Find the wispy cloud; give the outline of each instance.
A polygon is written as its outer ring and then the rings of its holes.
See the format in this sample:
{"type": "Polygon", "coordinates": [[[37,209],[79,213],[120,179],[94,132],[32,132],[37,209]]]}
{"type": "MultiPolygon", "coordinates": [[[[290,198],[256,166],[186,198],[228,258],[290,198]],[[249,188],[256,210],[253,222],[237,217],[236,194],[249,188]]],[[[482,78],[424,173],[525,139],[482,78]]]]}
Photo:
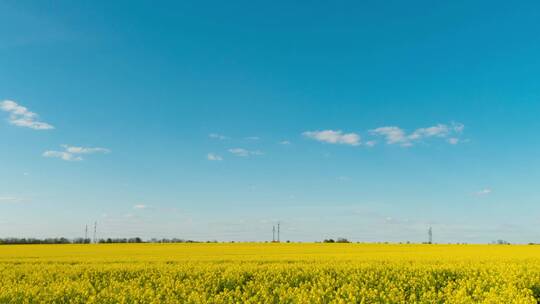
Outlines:
{"type": "Polygon", "coordinates": [[[290,145],[291,143],[291,142],[287,140],[282,140],[284,141],[280,141],[279,144],[284,145],[290,145]]]}
{"type": "Polygon", "coordinates": [[[221,161],[224,159],[221,156],[213,153],[208,153],[207,155],[207,159],[211,161],[221,161]]]}
{"type": "Polygon", "coordinates": [[[82,161],[83,159],[82,154],[88,154],[101,153],[103,154],[110,153],[110,149],[95,147],[81,147],[65,145],[61,145],[64,149],[64,151],[59,151],[51,150],[45,151],[42,155],[49,158],[59,158],[66,161],[82,161]]]}
{"type": "Polygon", "coordinates": [[[492,189],[488,188],[487,188],[480,190],[476,192],[475,193],[476,196],[484,196],[488,195],[492,193],[492,189]]]}
{"type": "Polygon", "coordinates": [[[143,204],[137,204],[133,206],[133,209],[141,210],[143,209],[147,209],[148,207],[147,205],[143,204]]]}
{"type": "Polygon", "coordinates": [[[305,137],[321,142],[332,144],[343,144],[347,145],[356,146],[360,145],[360,136],[355,133],[344,133],[340,130],[334,131],[336,130],[326,130],[320,131],[307,131],[302,133],[305,137]]]}
{"type": "Polygon", "coordinates": [[[42,155],[43,157],[52,158],[59,158],[66,161],[81,161],[84,159],[83,158],[67,152],[61,151],[56,151],[48,150],[50,151],[45,151],[42,155]]]}
{"type": "Polygon", "coordinates": [[[211,133],[210,135],[209,133],[209,138],[221,140],[225,140],[230,138],[229,137],[219,134],[215,133],[211,133]]]}
{"type": "Polygon", "coordinates": [[[432,137],[445,137],[449,135],[451,131],[450,127],[444,124],[437,124],[437,125],[425,128],[420,128],[414,131],[409,137],[414,140],[415,139],[427,138],[432,137]]]}
{"type": "Polygon", "coordinates": [[[95,147],[96,148],[88,147],[79,147],[66,145],[62,145],[62,146],[66,151],[67,152],[73,154],[84,154],[103,153],[110,153],[110,149],[95,147]]]}
{"type": "Polygon", "coordinates": [[[10,124],[21,127],[25,127],[30,128],[36,130],[44,130],[55,129],[52,125],[37,120],[38,115],[36,113],[32,112],[25,107],[20,105],[13,101],[9,100],[5,100],[0,103],[0,110],[9,113],[9,118],[8,120],[10,124]]]}
{"type": "Polygon", "coordinates": [[[250,137],[245,137],[246,140],[260,140],[260,137],[256,136],[248,136],[250,137]]]}
{"type": "Polygon", "coordinates": [[[387,144],[397,144],[406,147],[411,146],[418,141],[429,138],[447,138],[447,142],[454,145],[459,143],[461,140],[457,137],[464,131],[464,125],[460,123],[453,123],[449,125],[443,124],[439,124],[429,127],[416,129],[411,133],[407,134],[407,132],[401,128],[396,126],[390,126],[380,127],[369,131],[370,134],[376,136],[383,136],[385,139],[387,144]]]}
{"type": "Polygon", "coordinates": [[[260,151],[256,150],[252,151],[241,148],[234,148],[227,150],[234,155],[240,157],[246,157],[254,155],[260,155],[264,154],[260,151]]]}

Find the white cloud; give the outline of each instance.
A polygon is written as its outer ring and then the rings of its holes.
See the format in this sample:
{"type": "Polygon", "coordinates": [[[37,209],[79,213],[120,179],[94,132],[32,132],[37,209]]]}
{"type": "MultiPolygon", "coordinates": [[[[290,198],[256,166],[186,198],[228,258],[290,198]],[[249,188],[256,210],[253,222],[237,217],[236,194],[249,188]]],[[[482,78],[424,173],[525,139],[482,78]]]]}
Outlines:
{"type": "Polygon", "coordinates": [[[137,204],[133,206],[133,209],[139,209],[137,210],[146,209],[149,207],[147,205],[143,204],[137,204]]]}
{"type": "Polygon", "coordinates": [[[307,131],[302,133],[304,136],[321,142],[333,144],[344,144],[349,145],[356,146],[360,145],[360,136],[355,133],[348,133],[344,134],[341,130],[336,131],[332,130],[324,130],[322,131],[307,131]]]}
{"type": "Polygon", "coordinates": [[[76,155],[66,152],[60,151],[56,151],[48,150],[50,151],[45,151],[42,155],[43,157],[52,158],[59,158],[66,161],[81,161],[84,159],[83,158],[79,156],[74,156],[76,155]]]}
{"type": "Polygon", "coordinates": [[[374,129],[369,131],[372,135],[378,135],[383,136],[386,138],[386,142],[389,144],[403,144],[408,142],[407,137],[405,133],[405,131],[398,127],[392,126],[385,126],[387,127],[382,127],[374,129]]]}
{"type": "Polygon", "coordinates": [[[223,140],[228,139],[228,137],[220,134],[215,133],[211,133],[210,135],[209,133],[209,137],[213,139],[223,140]]]}
{"type": "Polygon", "coordinates": [[[243,157],[247,157],[253,155],[260,155],[264,154],[260,151],[256,150],[252,151],[241,148],[234,148],[227,150],[231,153],[236,156],[243,157]]]}
{"type": "Polygon", "coordinates": [[[488,188],[486,188],[476,192],[475,195],[478,196],[484,196],[488,195],[492,193],[492,189],[488,188]]]}
{"type": "Polygon", "coordinates": [[[212,153],[208,153],[207,155],[207,159],[211,161],[222,161],[223,159],[222,157],[216,154],[212,153]]]}
{"type": "Polygon", "coordinates": [[[260,140],[260,137],[256,136],[250,136],[245,138],[247,140],[260,140]]]}
{"type": "Polygon", "coordinates": [[[95,147],[96,148],[88,147],[80,147],[65,145],[61,145],[64,149],[64,151],[57,151],[51,150],[45,151],[42,155],[49,158],[59,158],[66,161],[82,161],[83,157],[79,154],[85,154],[104,153],[102,154],[110,153],[110,149],[95,147]]]}
{"type": "Polygon", "coordinates": [[[402,129],[396,126],[387,126],[374,129],[368,132],[372,135],[385,137],[385,139],[387,144],[397,144],[405,147],[412,146],[414,143],[423,139],[432,138],[448,138],[447,142],[454,145],[459,143],[460,139],[457,137],[464,131],[464,125],[460,123],[452,123],[450,126],[445,124],[439,124],[429,127],[416,129],[412,133],[408,134],[402,129]]]}
{"type": "Polygon", "coordinates": [[[442,124],[438,124],[435,126],[424,128],[420,128],[416,130],[410,135],[409,134],[409,139],[415,140],[416,139],[420,139],[426,137],[444,137],[448,136],[451,131],[451,129],[446,125],[442,124]]]}
{"type": "Polygon", "coordinates": [[[282,140],[284,141],[279,142],[279,144],[284,145],[290,145],[291,143],[291,142],[287,140],[282,140]]]}
{"type": "Polygon", "coordinates": [[[54,127],[48,123],[42,122],[36,120],[38,116],[36,113],[30,111],[25,107],[21,106],[15,102],[10,100],[5,100],[0,103],[0,110],[5,112],[10,113],[9,119],[9,123],[16,126],[30,128],[36,130],[45,130],[54,129],[54,127]]]}

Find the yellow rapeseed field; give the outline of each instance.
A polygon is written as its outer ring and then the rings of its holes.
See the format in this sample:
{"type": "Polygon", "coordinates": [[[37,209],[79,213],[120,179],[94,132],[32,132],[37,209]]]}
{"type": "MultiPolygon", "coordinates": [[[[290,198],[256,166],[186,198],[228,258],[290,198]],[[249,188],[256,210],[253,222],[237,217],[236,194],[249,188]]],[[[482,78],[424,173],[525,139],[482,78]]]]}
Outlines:
{"type": "Polygon", "coordinates": [[[0,246],[0,303],[536,303],[540,295],[540,246],[516,245],[389,245],[363,244],[244,244],[109,244],[87,245],[12,245],[0,246]]]}

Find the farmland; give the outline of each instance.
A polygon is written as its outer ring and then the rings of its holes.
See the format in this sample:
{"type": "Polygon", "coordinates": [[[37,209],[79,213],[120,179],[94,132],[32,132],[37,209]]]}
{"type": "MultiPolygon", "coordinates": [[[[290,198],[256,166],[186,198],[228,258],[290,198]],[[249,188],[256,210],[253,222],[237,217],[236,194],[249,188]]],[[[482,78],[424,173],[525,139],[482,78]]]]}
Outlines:
{"type": "Polygon", "coordinates": [[[524,245],[416,245],[350,244],[280,244],[239,243],[235,244],[114,244],[80,245],[12,245],[0,246],[0,303],[480,303],[536,303],[540,293],[540,247],[524,245]]]}

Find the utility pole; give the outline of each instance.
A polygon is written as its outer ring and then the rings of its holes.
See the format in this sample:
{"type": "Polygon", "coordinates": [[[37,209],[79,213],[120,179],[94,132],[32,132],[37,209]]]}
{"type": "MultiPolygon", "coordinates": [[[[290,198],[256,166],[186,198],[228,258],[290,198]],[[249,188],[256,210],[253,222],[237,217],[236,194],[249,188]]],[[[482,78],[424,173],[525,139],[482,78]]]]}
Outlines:
{"type": "Polygon", "coordinates": [[[432,227],[430,226],[428,230],[428,243],[431,244],[432,244],[432,227]]]}
{"type": "Polygon", "coordinates": [[[276,229],[274,224],[273,229],[273,235],[272,242],[275,242],[275,237],[276,229]]]}
{"type": "Polygon", "coordinates": [[[97,220],[94,225],[94,235],[93,242],[96,243],[97,243],[97,220]]]}

